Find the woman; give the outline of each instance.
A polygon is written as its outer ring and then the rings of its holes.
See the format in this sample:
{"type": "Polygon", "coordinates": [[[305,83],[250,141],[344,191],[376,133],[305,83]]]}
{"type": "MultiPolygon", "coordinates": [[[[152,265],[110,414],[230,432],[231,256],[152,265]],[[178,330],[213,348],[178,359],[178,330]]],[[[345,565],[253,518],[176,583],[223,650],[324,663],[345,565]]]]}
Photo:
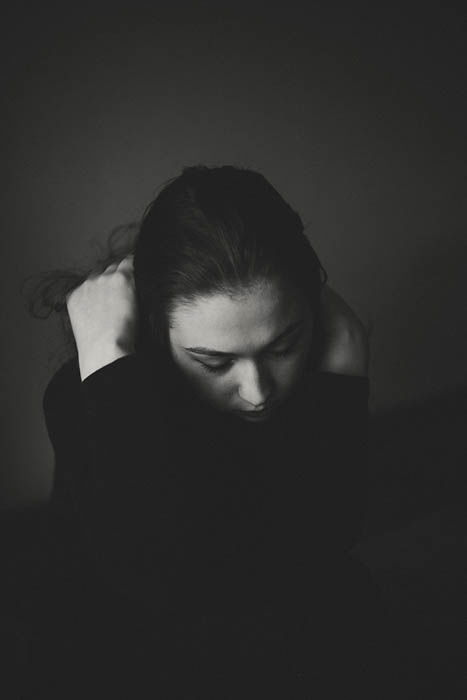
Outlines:
{"type": "Polygon", "coordinates": [[[78,675],[84,686],[97,672],[106,690],[113,677],[116,687],[147,688],[165,698],[308,697],[319,689],[320,697],[337,697],[337,676],[358,693],[382,698],[380,645],[383,638],[374,587],[366,572],[348,554],[360,531],[365,505],[368,402],[368,337],[363,325],[344,301],[326,285],[327,276],[305,235],[300,218],[262,175],[242,168],[196,166],[168,182],[145,213],[133,251],[92,274],[66,294],[66,306],[77,355],[54,375],[44,396],[45,417],[56,460],[51,510],[78,542],[68,577],[73,583],[52,623],[49,644],[56,650],[65,636],[75,645],[61,654],[61,664],[70,672],[70,658],[77,658],[78,675]]]}

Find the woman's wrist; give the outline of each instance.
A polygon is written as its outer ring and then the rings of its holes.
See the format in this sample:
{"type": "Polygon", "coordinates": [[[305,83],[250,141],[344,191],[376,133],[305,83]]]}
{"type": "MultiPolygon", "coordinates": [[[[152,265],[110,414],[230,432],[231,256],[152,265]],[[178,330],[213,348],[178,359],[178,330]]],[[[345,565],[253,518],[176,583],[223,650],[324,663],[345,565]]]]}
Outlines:
{"type": "Polygon", "coordinates": [[[87,351],[83,353],[78,352],[78,358],[80,371],[81,381],[83,381],[93,373],[116,360],[133,353],[130,348],[125,348],[117,343],[103,347],[102,345],[93,352],[87,351]]]}

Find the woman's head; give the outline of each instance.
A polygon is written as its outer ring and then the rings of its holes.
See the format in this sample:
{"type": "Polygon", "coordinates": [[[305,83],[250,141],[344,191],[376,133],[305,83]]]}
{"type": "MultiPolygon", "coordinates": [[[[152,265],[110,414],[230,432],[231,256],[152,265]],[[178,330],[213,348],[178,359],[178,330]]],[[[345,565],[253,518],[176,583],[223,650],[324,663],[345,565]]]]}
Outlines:
{"type": "Polygon", "coordinates": [[[314,318],[304,297],[274,282],[264,281],[233,296],[223,293],[197,297],[193,302],[176,306],[171,316],[169,342],[172,358],[199,396],[218,410],[235,414],[247,420],[263,420],[269,417],[272,411],[287,398],[297,385],[308,363],[313,336],[314,318]]]}
{"type": "Polygon", "coordinates": [[[251,410],[282,401],[296,384],[310,353],[321,288],[328,277],[304,233],[301,219],[262,175],[253,171],[227,166],[215,168],[196,166],[183,169],[182,175],[168,182],[147,210],[141,225],[134,252],[135,283],[140,311],[140,343],[164,348],[201,395],[222,411],[251,410]],[[200,354],[199,348],[224,354],[200,354]],[[197,353],[185,348],[198,348],[197,353]]]}

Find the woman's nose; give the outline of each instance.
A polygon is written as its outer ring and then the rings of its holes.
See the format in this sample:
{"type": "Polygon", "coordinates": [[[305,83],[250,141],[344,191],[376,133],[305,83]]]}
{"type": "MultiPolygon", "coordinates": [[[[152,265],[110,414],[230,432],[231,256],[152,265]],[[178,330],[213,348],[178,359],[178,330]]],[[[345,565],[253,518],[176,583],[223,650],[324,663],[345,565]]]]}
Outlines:
{"type": "Polygon", "coordinates": [[[239,381],[238,394],[245,402],[258,409],[268,402],[272,387],[270,378],[267,377],[266,373],[252,362],[248,367],[244,367],[239,381]]]}

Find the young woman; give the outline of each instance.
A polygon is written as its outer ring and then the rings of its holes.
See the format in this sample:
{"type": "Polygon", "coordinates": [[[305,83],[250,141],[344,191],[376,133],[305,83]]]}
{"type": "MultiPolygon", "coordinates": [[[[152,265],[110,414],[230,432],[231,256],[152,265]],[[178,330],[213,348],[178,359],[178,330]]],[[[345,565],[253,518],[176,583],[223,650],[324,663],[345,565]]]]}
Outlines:
{"type": "Polygon", "coordinates": [[[363,324],[343,300],[326,285],[327,276],[304,233],[301,219],[262,175],[239,167],[188,167],[162,189],[143,217],[133,251],[90,275],[66,293],[66,307],[77,355],[60,369],[48,385],[44,399],[45,417],[56,460],[51,508],[62,528],[76,539],[71,578],[76,584],[51,625],[51,640],[75,639],[73,648],[60,655],[65,668],[76,658],[75,682],[89,684],[97,672],[108,692],[112,679],[120,690],[126,681],[134,697],[143,697],[142,688],[151,687],[148,697],[212,698],[281,697],[335,697],[342,680],[360,696],[383,697],[381,644],[384,639],[375,590],[367,572],[348,555],[361,530],[366,494],[368,397],[368,337],[363,324]]]}

